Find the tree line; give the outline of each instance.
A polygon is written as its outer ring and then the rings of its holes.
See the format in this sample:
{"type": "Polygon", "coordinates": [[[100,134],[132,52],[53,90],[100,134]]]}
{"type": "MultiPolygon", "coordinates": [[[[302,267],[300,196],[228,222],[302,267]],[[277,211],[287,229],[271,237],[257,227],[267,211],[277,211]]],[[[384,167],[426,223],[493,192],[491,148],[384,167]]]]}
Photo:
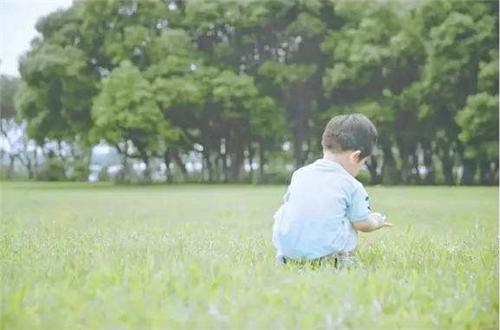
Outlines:
{"type": "MultiPolygon", "coordinates": [[[[152,181],[152,161],[160,161],[167,181],[190,181],[194,175],[185,165],[194,154],[203,165],[197,180],[213,182],[265,182],[310,162],[321,155],[320,137],[327,121],[334,115],[354,112],[366,114],[379,129],[379,142],[376,154],[369,160],[367,180],[374,184],[498,184],[498,2],[489,1],[365,2],[298,0],[290,1],[82,1],[40,19],[36,27],[40,33],[20,62],[21,79],[15,98],[15,111],[2,111],[2,124],[14,116],[26,123],[27,136],[39,147],[49,142],[71,146],[73,160],[87,159],[91,146],[102,140],[117,149],[123,166],[119,179],[126,182],[131,162],[138,160],[145,164],[144,181],[152,181]]],[[[51,157],[62,156],[52,151],[51,157]]]]}

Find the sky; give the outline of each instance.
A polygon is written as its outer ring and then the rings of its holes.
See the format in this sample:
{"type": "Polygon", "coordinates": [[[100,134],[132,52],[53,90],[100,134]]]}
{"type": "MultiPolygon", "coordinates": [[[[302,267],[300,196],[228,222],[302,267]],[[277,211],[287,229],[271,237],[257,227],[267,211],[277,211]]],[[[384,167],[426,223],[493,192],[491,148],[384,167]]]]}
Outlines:
{"type": "MultiPolygon", "coordinates": [[[[0,0],[0,73],[19,77],[18,66],[19,57],[30,49],[30,43],[38,34],[35,28],[35,24],[39,18],[57,10],[71,7],[72,1],[70,0],[0,0]]],[[[94,152],[101,154],[109,154],[109,147],[105,145],[99,145],[94,148],[94,152]]],[[[2,136],[0,139],[0,148],[9,152],[12,146],[5,141],[2,136]]],[[[12,141],[18,139],[21,134],[19,130],[11,130],[12,141]]]]}
{"type": "Polygon", "coordinates": [[[34,27],[39,18],[57,10],[67,8],[71,6],[72,0],[0,0],[0,73],[15,76],[19,76],[18,67],[18,61],[20,56],[24,53],[29,50],[31,40],[39,34],[34,27]]]}

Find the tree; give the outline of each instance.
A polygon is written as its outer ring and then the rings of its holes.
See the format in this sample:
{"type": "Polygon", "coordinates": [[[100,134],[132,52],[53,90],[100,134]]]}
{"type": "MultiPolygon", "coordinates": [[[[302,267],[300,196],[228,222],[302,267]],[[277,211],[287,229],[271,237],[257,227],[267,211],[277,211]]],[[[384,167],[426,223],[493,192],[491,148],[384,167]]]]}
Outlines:
{"type": "Polygon", "coordinates": [[[469,96],[478,93],[478,82],[481,63],[490,61],[491,49],[498,49],[498,7],[491,6],[486,2],[476,2],[472,4],[467,2],[442,3],[434,2],[429,2],[421,9],[423,18],[428,21],[432,20],[435,26],[427,30],[423,37],[427,40],[426,44],[427,60],[422,81],[426,94],[424,101],[428,104],[429,114],[436,126],[437,134],[437,152],[442,163],[443,172],[446,184],[454,184],[457,179],[453,174],[453,169],[457,163],[463,163],[463,183],[468,184],[472,182],[476,166],[474,162],[464,155],[464,147],[459,137],[461,133],[461,128],[455,120],[459,111],[467,105],[469,96]]]}
{"type": "MultiPolygon", "coordinates": [[[[498,142],[499,130],[498,124],[499,120],[498,108],[499,110],[498,79],[499,70],[498,61],[498,49],[490,52],[491,61],[487,62],[481,62],[479,65],[478,82],[478,93],[467,97],[466,106],[457,112],[456,120],[461,129],[459,136],[460,141],[464,144],[464,157],[467,161],[475,163],[474,166],[479,166],[480,172],[480,184],[494,184],[498,182],[498,174],[499,144],[498,142]]],[[[473,177],[463,176],[462,183],[469,184],[473,182],[473,177]]]]}
{"type": "Polygon", "coordinates": [[[404,171],[411,170],[415,165],[409,162],[409,158],[414,158],[416,147],[420,137],[418,129],[418,104],[408,102],[408,96],[413,94],[405,89],[418,80],[422,61],[423,46],[419,37],[418,24],[407,24],[410,17],[410,10],[399,3],[378,3],[359,2],[355,3],[337,3],[335,7],[336,13],[344,23],[340,30],[331,32],[321,47],[333,66],[326,69],[323,81],[326,94],[332,105],[325,118],[340,113],[361,112],[368,116],[378,128],[382,157],[372,157],[369,166],[373,183],[379,183],[383,177],[385,183],[397,183],[402,179],[409,184],[410,176],[404,171]],[[393,149],[395,143],[399,149],[403,170],[396,168],[397,164],[393,149]],[[380,175],[378,168],[382,162],[380,175]]]}
{"type": "Polygon", "coordinates": [[[154,90],[150,83],[144,78],[139,70],[128,61],[123,61],[108,77],[104,79],[100,88],[100,92],[96,98],[92,110],[92,115],[95,125],[92,131],[95,140],[102,138],[115,147],[124,159],[123,163],[126,168],[128,157],[139,157],[146,166],[145,177],[147,181],[151,181],[151,174],[149,170],[149,162],[152,157],[157,154],[163,137],[174,134],[176,130],[169,130],[168,122],[164,120],[161,112],[153,96],[154,90]]]}
{"type": "Polygon", "coordinates": [[[496,119],[494,110],[498,87],[498,27],[498,4],[484,1],[377,2],[293,1],[144,1],[129,0],[76,2],[71,8],[51,14],[37,23],[41,35],[34,40],[20,67],[22,79],[17,99],[21,115],[27,122],[29,135],[40,144],[49,141],[86,147],[102,138],[119,148],[123,158],[138,157],[145,163],[161,158],[165,165],[167,181],[173,180],[178,166],[185,180],[193,179],[186,167],[187,160],[198,156],[202,163],[202,181],[255,181],[252,165],[260,164],[260,181],[266,181],[265,169],[283,163],[300,167],[321,151],[320,136],[326,123],[334,114],[362,112],[374,121],[379,131],[379,151],[368,163],[372,183],[432,184],[436,182],[472,184],[478,172],[481,183],[493,182],[498,173],[498,164],[492,151],[498,140],[489,124],[496,119]],[[284,141],[291,142],[292,153],[280,151],[284,141]],[[243,169],[244,164],[250,164],[249,176],[243,169]]]}
{"type": "Polygon", "coordinates": [[[17,113],[14,102],[14,97],[19,85],[19,79],[1,74],[0,79],[0,103],[1,107],[0,116],[0,130],[2,141],[2,155],[8,155],[9,159],[9,169],[6,175],[10,178],[13,174],[15,161],[18,155],[14,150],[19,142],[19,136],[13,136],[19,125],[17,118],[17,113]]]}
{"type": "Polygon", "coordinates": [[[188,34],[183,29],[169,29],[161,32],[158,38],[151,41],[146,51],[152,63],[145,72],[145,76],[152,83],[158,104],[166,121],[171,123],[178,130],[176,135],[167,135],[162,153],[167,173],[167,180],[172,181],[170,170],[171,164],[175,161],[186,181],[188,174],[184,163],[181,158],[181,153],[189,153],[193,148],[194,142],[199,143],[191,132],[199,127],[198,117],[205,101],[205,96],[207,87],[202,84],[196,72],[201,65],[201,61],[188,34]]]}

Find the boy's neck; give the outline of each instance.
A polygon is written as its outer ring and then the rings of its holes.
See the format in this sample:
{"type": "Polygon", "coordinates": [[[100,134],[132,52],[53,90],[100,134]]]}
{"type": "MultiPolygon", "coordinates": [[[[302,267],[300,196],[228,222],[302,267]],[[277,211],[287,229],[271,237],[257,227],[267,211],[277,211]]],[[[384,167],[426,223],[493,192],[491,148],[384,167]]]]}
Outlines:
{"type": "Polygon", "coordinates": [[[348,154],[344,153],[334,153],[328,150],[323,150],[323,158],[326,159],[333,161],[339,164],[348,172],[349,172],[348,168],[349,168],[348,164],[349,164],[348,158],[348,154]]]}

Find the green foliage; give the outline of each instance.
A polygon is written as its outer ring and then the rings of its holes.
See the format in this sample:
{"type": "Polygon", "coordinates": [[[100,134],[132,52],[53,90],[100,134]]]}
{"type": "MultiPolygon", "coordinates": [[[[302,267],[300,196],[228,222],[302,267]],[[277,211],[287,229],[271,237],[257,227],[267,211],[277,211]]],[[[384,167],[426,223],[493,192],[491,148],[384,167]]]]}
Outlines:
{"type": "Polygon", "coordinates": [[[498,159],[499,155],[499,145],[498,141],[499,131],[498,125],[499,119],[499,102],[498,95],[492,95],[485,93],[481,93],[468,97],[466,106],[457,115],[457,122],[462,127],[462,131],[459,136],[460,140],[466,144],[465,156],[472,159],[477,158],[498,159]]]}
{"type": "Polygon", "coordinates": [[[499,57],[498,50],[490,52],[489,56],[491,60],[487,62],[483,61],[479,63],[478,86],[479,91],[483,91],[488,92],[493,94],[498,91],[498,85],[499,63],[499,57]]]}
{"type": "Polygon", "coordinates": [[[72,171],[69,176],[69,179],[73,181],[87,181],[90,174],[89,166],[89,162],[85,159],[77,158],[72,163],[72,171]]]}
{"type": "MultiPolygon", "coordinates": [[[[154,39],[148,47],[148,54],[153,63],[161,63],[163,59],[173,56],[190,59],[195,57],[193,45],[189,35],[184,30],[178,29],[170,29],[162,31],[160,36],[154,39]]],[[[188,70],[189,66],[183,69],[188,70]]]]}
{"type": "Polygon", "coordinates": [[[21,61],[20,70],[23,80],[16,102],[22,117],[28,121],[28,131],[31,138],[35,139],[38,143],[42,143],[44,138],[49,138],[59,140],[66,139],[71,140],[77,137],[86,138],[86,131],[91,125],[89,110],[91,102],[89,98],[94,92],[94,87],[91,78],[85,75],[87,65],[85,55],[81,50],[71,46],[63,46],[48,44],[40,44],[31,51],[28,57],[21,61]]]}
{"type": "Polygon", "coordinates": [[[248,108],[252,98],[256,97],[258,92],[253,82],[253,77],[242,74],[243,75],[237,75],[230,71],[222,71],[212,82],[212,96],[214,101],[220,103],[224,108],[222,115],[222,119],[239,118],[247,118],[248,108]]]}
{"type": "Polygon", "coordinates": [[[116,145],[124,141],[131,140],[141,152],[155,152],[158,148],[160,137],[169,134],[167,127],[168,123],[164,120],[160,110],[153,96],[154,90],[150,83],[142,76],[141,72],[128,61],[124,61],[117,69],[113,70],[109,76],[103,80],[100,92],[96,99],[92,110],[92,114],[95,124],[93,134],[96,139],[103,138],[112,145],[116,145]]]}
{"type": "Polygon", "coordinates": [[[287,33],[294,35],[301,35],[307,37],[311,37],[322,34],[326,31],[326,24],[317,17],[314,16],[307,13],[300,13],[294,22],[290,23],[290,24],[287,28],[287,33]]]}
{"type": "Polygon", "coordinates": [[[260,139],[268,140],[269,143],[275,143],[280,141],[283,139],[283,135],[285,131],[285,125],[283,112],[271,97],[260,97],[252,100],[251,104],[249,105],[250,111],[249,120],[252,133],[260,139]]]}
{"type": "Polygon", "coordinates": [[[147,42],[148,38],[150,38],[151,31],[143,26],[127,26],[123,29],[123,33],[118,31],[107,35],[104,47],[104,54],[110,58],[112,64],[118,66],[123,61],[130,59],[132,54],[138,55],[142,52],[144,52],[144,46],[147,42]]]}
{"type": "Polygon", "coordinates": [[[15,105],[15,95],[20,83],[19,79],[17,78],[4,75],[0,75],[0,107],[1,105],[0,114],[0,118],[5,119],[13,119],[17,118],[18,114],[15,105]]]}
{"type": "MultiPolygon", "coordinates": [[[[124,143],[131,141],[143,159],[157,155],[182,167],[182,159],[192,152],[201,152],[208,172],[235,172],[234,180],[239,180],[238,168],[256,159],[262,166],[281,162],[274,153],[285,142],[290,142],[296,168],[321,155],[319,136],[329,117],[342,113],[362,112],[374,121],[380,136],[379,151],[370,175],[373,183],[387,181],[403,183],[435,183],[437,168],[448,184],[459,183],[454,173],[461,166],[471,179],[477,163],[492,170],[480,181],[494,183],[498,174],[498,161],[493,150],[499,139],[486,125],[497,118],[491,113],[498,90],[498,4],[485,1],[357,2],[303,0],[291,1],[253,1],[170,2],[156,1],[96,1],[76,2],[69,9],[53,13],[37,22],[39,34],[20,64],[22,80],[16,102],[21,118],[28,122],[28,134],[40,145],[46,140],[91,142],[102,138],[115,145],[121,145],[120,154],[126,154],[124,143]],[[416,172],[423,167],[429,170],[422,176],[416,172]],[[477,119],[471,119],[476,111],[482,111],[477,119]]],[[[460,181],[472,185],[474,179],[460,181]]],[[[217,179],[228,181],[224,174],[217,179]]]]}
{"type": "Polygon", "coordinates": [[[185,20],[188,25],[196,27],[199,32],[215,28],[215,25],[224,24],[224,16],[226,15],[230,17],[234,15],[232,10],[229,8],[234,7],[235,1],[229,1],[226,3],[215,1],[206,2],[188,1],[185,8],[185,20]],[[226,5],[228,10],[224,15],[226,5]]]}
{"type": "Polygon", "coordinates": [[[309,65],[289,64],[291,65],[277,63],[272,61],[268,61],[261,65],[259,70],[259,74],[265,77],[272,79],[273,83],[279,86],[289,86],[298,83],[307,81],[317,70],[317,66],[313,64],[309,65]]]}
{"type": "Polygon", "coordinates": [[[46,161],[45,167],[37,176],[37,180],[42,181],[65,181],[68,179],[66,173],[65,164],[63,160],[57,157],[51,152],[49,152],[48,157],[46,161]]]}
{"type": "Polygon", "coordinates": [[[157,96],[157,99],[162,108],[168,109],[169,108],[180,105],[185,105],[200,106],[205,102],[206,90],[199,82],[194,74],[189,76],[179,77],[174,77],[167,79],[159,78],[154,81],[154,89],[157,96]]]}

